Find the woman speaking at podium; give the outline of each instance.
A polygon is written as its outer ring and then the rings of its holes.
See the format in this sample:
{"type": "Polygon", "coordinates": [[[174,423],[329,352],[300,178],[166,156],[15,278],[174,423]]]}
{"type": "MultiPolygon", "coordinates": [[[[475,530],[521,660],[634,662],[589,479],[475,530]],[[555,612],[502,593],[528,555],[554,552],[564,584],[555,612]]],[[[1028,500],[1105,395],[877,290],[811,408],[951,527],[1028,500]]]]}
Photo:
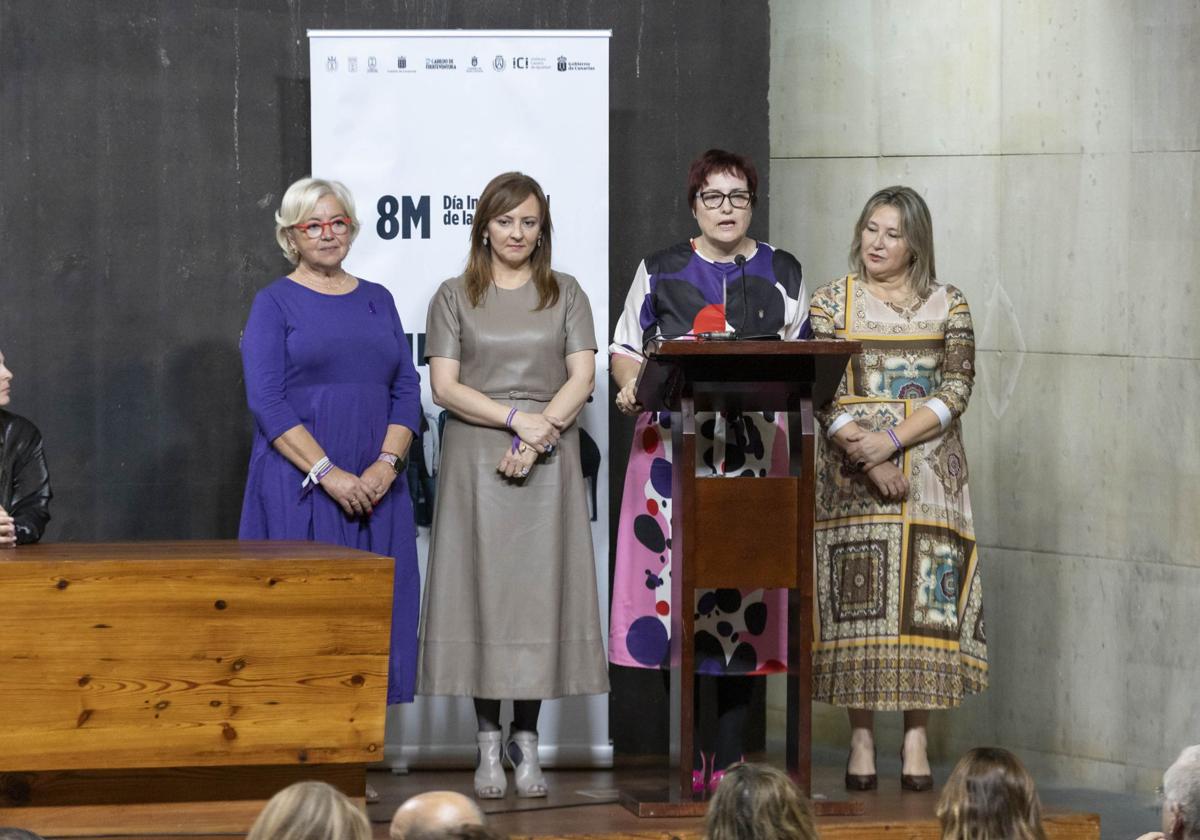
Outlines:
{"type": "Polygon", "coordinates": [[[865,352],[851,359],[833,402],[816,412],[825,432],[818,444],[815,512],[818,619],[813,652],[814,698],[849,709],[851,742],[845,781],[849,790],[876,788],[874,711],[904,712],[901,783],[904,790],[929,790],[933,783],[926,752],[926,724],[930,709],[954,708],[967,695],[987,687],[987,660],[979,573],[959,416],[967,408],[974,376],[974,339],[968,303],[959,289],[936,282],[931,216],[923,199],[909,187],[889,187],[869,198],[855,226],[850,253],[852,273],[819,289],[812,298],[811,321],[815,337],[862,340],[865,352]]]}
{"type": "Polygon", "coordinates": [[[503,755],[513,767],[518,797],[545,797],[547,786],[538,761],[537,723],[542,699],[608,692],[587,498],[581,467],[577,419],[594,387],[596,342],[589,299],[573,277],[552,270],[550,206],[542,189],[530,176],[514,171],[494,177],[479,196],[464,274],[441,284],[429,306],[426,348],[434,400],[448,410],[421,623],[418,692],[474,697],[479,758],[473,786],[479,798],[503,798],[508,787],[501,763],[501,699],[512,699],[514,719],[503,755]]]}
{"type": "MultiPolygon", "coordinates": [[[[693,337],[706,332],[730,332],[795,339],[807,331],[808,303],[798,261],[790,254],[747,236],[757,197],[758,177],[752,161],[741,155],[712,148],[691,163],[685,196],[699,230],[693,237],[646,257],[639,265],[609,349],[618,409],[638,418],[623,491],[616,552],[609,657],[617,665],[646,668],[669,668],[671,604],[671,450],[670,413],[642,412],[634,391],[647,344],[655,339],[693,337]]],[[[697,727],[693,765],[693,789],[715,789],[727,766],[741,758],[746,711],[753,684],[750,676],[786,670],[786,590],[720,590],[697,592],[696,615],[697,697],[716,695],[716,728],[697,727]]],[[[786,417],[770,413],[697,414],[697,475],[714,476],[787,475],[788,464],[786,417]]]]}
{"type": "Polygon", "coordinates": [[[411,702],[414,690],[419,589],[413,511],[401,472],[420,417],[419,379],[392,296],[383,286],[355,277],[341,267],[359,227],[350,191],[339,182],[305,178],[287,188],[276,216],[276,240],[294,270],[265,287],[255,297],[241,343],[248,403],[256,422],[239,532],[239,539],[312,540],[366,550],[396,558],[387,703],[411,702]]]}

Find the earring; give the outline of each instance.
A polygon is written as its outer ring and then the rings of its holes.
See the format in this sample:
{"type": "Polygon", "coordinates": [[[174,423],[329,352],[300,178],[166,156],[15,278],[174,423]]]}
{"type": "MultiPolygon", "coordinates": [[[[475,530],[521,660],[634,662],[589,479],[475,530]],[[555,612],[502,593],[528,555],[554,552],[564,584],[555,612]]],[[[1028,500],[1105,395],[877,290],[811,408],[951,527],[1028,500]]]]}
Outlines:
{"type": "Polygon", "coordinates": [[[485,248],[489,247],[489,234],[485,231],[482,236],[482,243],[485,248]]]}
{"type": "Polygon", "coordinates": [[[539,236],[537,240],[536,247],[541,247],[542,245],[542,236],[540,233],[539,236]]]}

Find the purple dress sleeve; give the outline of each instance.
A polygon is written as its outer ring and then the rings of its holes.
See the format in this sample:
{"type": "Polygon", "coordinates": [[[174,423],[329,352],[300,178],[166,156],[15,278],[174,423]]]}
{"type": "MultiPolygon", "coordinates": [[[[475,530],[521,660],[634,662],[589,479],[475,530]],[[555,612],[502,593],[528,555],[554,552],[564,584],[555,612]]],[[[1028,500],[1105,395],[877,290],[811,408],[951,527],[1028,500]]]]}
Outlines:
{"type": "Polygon", "coordinates": [[[241,345],[248,405],[266,439],[272,442],[284,432],[302,422],[286,400],[286,344],[287,324],[282,310],[271,294],[269,288],[256,295],[242,338],[241,345]]]}

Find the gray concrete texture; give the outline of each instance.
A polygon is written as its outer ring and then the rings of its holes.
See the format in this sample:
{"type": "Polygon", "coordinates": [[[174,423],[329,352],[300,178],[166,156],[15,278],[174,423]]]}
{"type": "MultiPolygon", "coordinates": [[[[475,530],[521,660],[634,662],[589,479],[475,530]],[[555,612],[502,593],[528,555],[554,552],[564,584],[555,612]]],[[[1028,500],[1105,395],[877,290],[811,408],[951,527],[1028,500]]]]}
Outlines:
{"type": "MultiPolygon", "coordinates": [[[[845,273],[853,222],[875,188],[906,183],[923,193],[933,213],[939,280],[961,287],[971,303],[978,343],[978,380],[965,422],[972,498],[982,561],[991,663],[991,689],[953,713],[936,714],[930,731],[936,756],[947,760],[974,744],[997,743],[1017,750],[1038,777],[1107,790],[1149,791],[1183,746],[1200,740],[1200,670],[1195,653],[1200,582],[1200,250],[1200,4],[1192,0],[1037,0],[976,3],[935,0],[773,0],[772,11],[771,115],[772,241],[799,254],[813,286],[845,273]]],[[[840,710],[818,707],[816,733],[824,744],[843,744],[848,727],[840,710]]],[[[880,751],[899,741],[899,716],[883,716],[880,751]]]]}

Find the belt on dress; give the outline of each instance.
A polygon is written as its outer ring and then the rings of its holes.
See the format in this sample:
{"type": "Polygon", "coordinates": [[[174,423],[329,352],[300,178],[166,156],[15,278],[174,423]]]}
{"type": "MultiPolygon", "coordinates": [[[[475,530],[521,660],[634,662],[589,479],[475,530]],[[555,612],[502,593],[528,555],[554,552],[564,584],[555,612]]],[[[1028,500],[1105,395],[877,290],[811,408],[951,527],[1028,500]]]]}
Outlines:
{"type": "Polygon", "coordinates": [[[548,402],[555,396],[554,392],[519,391],[515,390],[500,392],[484,392],[485,396],[493,399],[504,400],[529,400],[541,402],[548,402]]]}

